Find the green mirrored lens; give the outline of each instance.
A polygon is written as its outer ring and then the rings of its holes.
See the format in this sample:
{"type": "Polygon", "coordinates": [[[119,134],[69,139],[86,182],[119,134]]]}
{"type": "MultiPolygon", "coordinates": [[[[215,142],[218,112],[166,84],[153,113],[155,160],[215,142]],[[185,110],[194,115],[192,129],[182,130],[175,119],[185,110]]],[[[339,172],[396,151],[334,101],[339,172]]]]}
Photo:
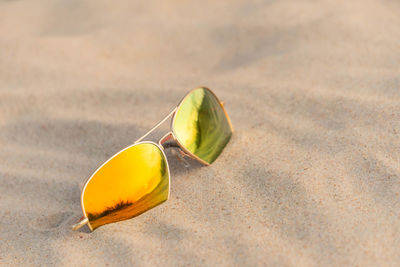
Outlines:
{"type": "Polygon", "coordinates": [[[226,145],[229,141],[232,134],[232,130],[229,119],[220,102],[212,92],[206,88],[197,88],[188,94],[181,103],[176,113],[173,123],[173,132],[179,143],[188,151],[202,160],[210,164],[218,157],[226,145]]]}
{"type": "Polygon", "coordinates": [[[141,143],[132,146],[120,152],[114,156],[96,171],[90,179],[84,189],[83,196],[83,205],[85,214],[89,221],[89,225],[92,230],[105,224],[128,219],[138,215],[150,209],[167,200],[169,189],[169,175],[166,160],[163,153],[158,146],[152,143],[141,143]]]}

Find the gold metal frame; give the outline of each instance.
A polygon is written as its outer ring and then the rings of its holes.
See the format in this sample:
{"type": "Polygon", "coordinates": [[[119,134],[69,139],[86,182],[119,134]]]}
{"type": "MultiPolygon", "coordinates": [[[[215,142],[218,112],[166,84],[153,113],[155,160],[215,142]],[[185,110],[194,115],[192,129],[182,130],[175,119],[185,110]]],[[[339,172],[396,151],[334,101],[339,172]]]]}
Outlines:
{"type": "Polygon", "coordinates": [[[172,141],[178,145],[180,151],[183,156],[187,156],[198,161],[204,165],[209,166],[210,164],[206,162],[186,149],[178,140],[174,131],[173,126],[176,117],[177,111],[180,107],[186,97],[191,94],[195,90],[201,88],[206,89],[211,92],[220,104],[223,110],[228,121],[230,127],[233,133],[233,127],[229,117],[225,109],[224,104],[216,95],[213,91],[206,87],[198,87],[191,90],[182,98],[177,106],[164,118],[154,126],[150,130],[137,140],[131,145],[123,149],[115,154],[106,161],[99,167],[93,173],[87,180],[84,185],[82,189],[81,196],[81,207],[84,215],[79,222],[73,225],[72,228],[73,230],[77,230],[87,224],[90,230],[93,231],[89,221],[85,214],[85,210],[83,202],[83,198],[86,187],[89,182],[96,173],[100,169],[106,164],[113,158],[119,154],[127,149],[139,144],[148,143],[156,145],[161,151],[165,159],[169,176],[168,201],[170,194],[170,187],[171,183],[169,166],[168,164],[168,160],[165,154],[165,149],[163,145],[172,138],[172,141]],[[157,143],[150,141],[141,141],[171,117],[172,119],[170,125],[170,131],[165,134],[157,143]]]}

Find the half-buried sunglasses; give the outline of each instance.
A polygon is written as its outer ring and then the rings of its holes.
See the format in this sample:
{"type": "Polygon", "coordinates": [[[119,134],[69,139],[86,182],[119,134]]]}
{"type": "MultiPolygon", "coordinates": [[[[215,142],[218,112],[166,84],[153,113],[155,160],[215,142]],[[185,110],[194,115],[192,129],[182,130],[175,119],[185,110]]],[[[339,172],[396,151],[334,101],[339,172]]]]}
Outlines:
{"type": "Polygon", "coordinates": [[[170,147],[177,147],[180,151],[180,155],[190,157],[206,165],[213,163],[230,140],[233,130],[231,123],[222,103],[210,89],[202,87],[189,92],[172,112],[132,145],[117,153],[100,166],[86,182],[83,188],[81,196],[81,203],[83,214],[82,220],[71,227],[76,230],[87,224],[91,231],[103,225],[132,218],[164,202],[169,198],[170,184],[170,172],[164,149],[170,147]],[[164,135],[158,143],[142,140],[168,119],[172,117],[170,132],[164,135]]]}

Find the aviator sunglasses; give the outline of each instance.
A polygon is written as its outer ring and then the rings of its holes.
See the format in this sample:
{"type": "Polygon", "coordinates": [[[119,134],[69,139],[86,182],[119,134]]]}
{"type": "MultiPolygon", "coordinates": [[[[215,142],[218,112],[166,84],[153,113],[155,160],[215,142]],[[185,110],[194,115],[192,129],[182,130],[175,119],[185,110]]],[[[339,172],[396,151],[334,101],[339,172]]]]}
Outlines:
{"type": "Polygon", "coordinates": [[[115,154],[98,168],[86,182],[81,192],[81,204],[83,216],[77,224],[73,225],[71,229],[76,230],[87,224],[91,231],[103,225],[132,218],[164,202],[169,198],[170,186],[170,172],[164,149],[174,146],[180,150],[180,155],[192,158],[207,166],[215,161],[229,141],[233,132],[232,125],[223,104],[210,89],[202,87],[191,90],[180,102],[175,109],[132,145],[115,154]],[[170,131],[162,137],[158,143],[142,140],[168,119],[172,117],[170,131]]]}

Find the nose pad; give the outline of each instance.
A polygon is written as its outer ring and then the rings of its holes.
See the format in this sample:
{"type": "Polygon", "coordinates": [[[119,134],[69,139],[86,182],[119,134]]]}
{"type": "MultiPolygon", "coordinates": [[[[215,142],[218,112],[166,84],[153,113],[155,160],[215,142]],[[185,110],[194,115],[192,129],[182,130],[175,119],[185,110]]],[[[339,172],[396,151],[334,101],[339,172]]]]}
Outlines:
{"type": "Polygon", "coordinates": [[[189,162],[185,159],[185,156],[189,156],[186,153],[179,148],[175,149],[174,149],[170,152],[175,156],[176,156],[179,161],[183,163],[186,168],[189,168],[191,166],[189,162]]]}
{"type": "Polygon", "coordinates": [[[168,132],[159,142],[159,145],[163,147],[164,149],[169,148],[176,148],[171,151],[171,153],[175,156],[176,156],[179,161],[183,163],[186,168],[187,168],[191,166],[189,162],[184,158],[186,156],[191,157],[183,151],[176,142],[173,136],[172,132],[168,132]]]}

